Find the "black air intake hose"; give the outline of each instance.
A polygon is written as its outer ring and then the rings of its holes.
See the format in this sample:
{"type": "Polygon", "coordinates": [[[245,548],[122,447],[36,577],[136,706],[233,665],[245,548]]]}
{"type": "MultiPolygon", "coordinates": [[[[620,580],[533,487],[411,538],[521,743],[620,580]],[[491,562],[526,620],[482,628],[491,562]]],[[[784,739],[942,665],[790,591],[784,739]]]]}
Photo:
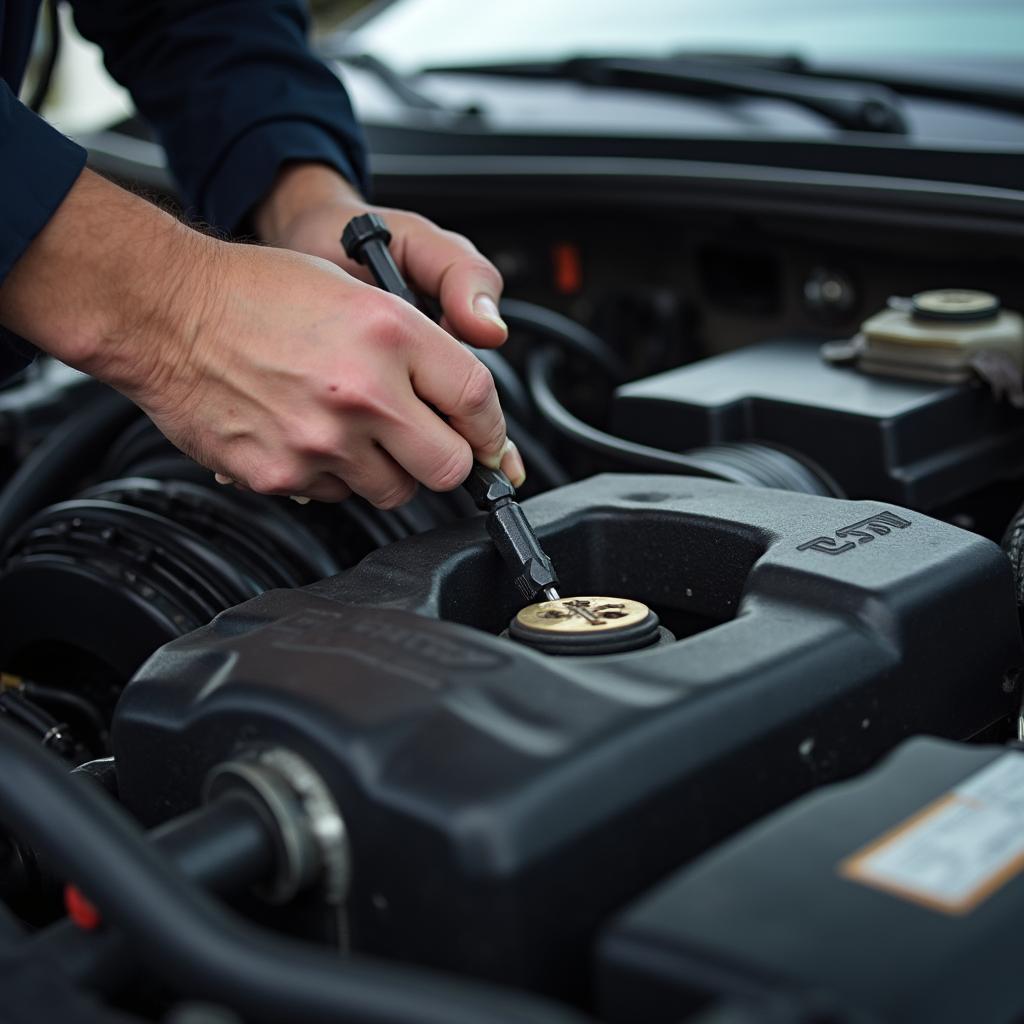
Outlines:
{"type": "Polygon", "coordinates": [[[809,494],[842,497],[843,493],[838,484],[819,466],[799,454],[778,446],[754,442],[733,442],[699,447],[685,453],[687,458],[719,473],[721,479],[758,486],[809,494]]]}
{"type": "Polygon", "coordinates": [[[176,994],[209,999],[233,1008],[247,1020],[264,1022],[301,1021],[313,1024],[544,1024],[582,1024],[583,1019],[573,1010],[518,992],[402,966],[388,965],[354,956],[344,959],[326,950],[273,935],[230,912],[179,874],[145,839],[126,813],[88,781],[71,775],[12,726],[0,719],[0,822],[37,851],[61,878],[74,882],[99,911],[105,922],[127,936],[138,959],[176,994]]]}
{"type": "Polygon", "coordinates": [[[843,496],[840,488],[825,472],[811,462],[782,449],[758,443],[735,443],[714,445],[684,453],[665,450],[619,438],[584,422],[567,409],[555,395],[553,380],[559,357],[554,351],[547,349],[533,352],[528,357],[528,382],[531,395],[543,419],[559,434],[568,440],[632,469],[706,477],[743,484],[775,488],[825,496],[843,496]]]}

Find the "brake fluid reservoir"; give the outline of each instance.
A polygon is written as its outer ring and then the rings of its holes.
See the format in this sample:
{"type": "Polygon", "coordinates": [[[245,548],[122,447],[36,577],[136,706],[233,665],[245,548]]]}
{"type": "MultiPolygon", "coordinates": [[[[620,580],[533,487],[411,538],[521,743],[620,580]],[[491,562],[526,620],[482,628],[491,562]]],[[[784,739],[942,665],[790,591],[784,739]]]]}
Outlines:
{"type": "Polygon", "coordinates": [[[1024,320],[1019,313],[1002,309],[998,298],[986,292],[962,289],[943,289],[918,293],[909,300],[893,300],[889,307],[863,322],[857,353],[857,366],[866,372],[943,383],[960,383],[980,374],[997,392],[1019,395],[1024,364],[1024,320]]]}

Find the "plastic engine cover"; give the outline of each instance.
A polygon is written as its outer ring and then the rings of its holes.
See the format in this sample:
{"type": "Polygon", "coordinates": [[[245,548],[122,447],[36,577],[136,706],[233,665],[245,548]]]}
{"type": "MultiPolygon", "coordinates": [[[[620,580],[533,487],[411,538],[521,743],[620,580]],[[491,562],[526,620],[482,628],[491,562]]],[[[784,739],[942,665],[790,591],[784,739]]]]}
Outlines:
{"type": "Polygon", "coordinates": [[[613,432],[628,439],[678,451],[721,442],[754,441],[778,444],[810,458],[830,473],[848,495],[857,498],[868,496],[927,511],[1020,471],[1024,457],[1024,412],[994,399],[990,390],[979,384],[937,384],[881,378],[850,368],[827,365],[820,354],[820,342],[793,339],[761,343],[623,385],[616,390],[612,413],[613,432]]]}
{"type": "Polygon", "coordinates": [[[208,769],[248,746],[283,745],[306,757],[328,781],[348,822],[355,863],[349,922],[355,948],[568,994],[583,990],[590,939],[603,919],[662,876],[734,831],[817,784],[858,772],[913,731],[964,739],[1011,713],[1014,697],[1005,681],[1022,661],[1008,561],[995,544],[919,514],[868,502],[849,502],[678,477],[607,475],[531,499],[527,509],[561,575],[563,592],[631,597],[649,603],[682,640],[638,652],[590,658],[548,657],[499,636],[518,600],[479,518],[393,544],[346,573],[302,590],[265,593],[157,652],[127,686],[115,716],[114,739],[121,798],[149,825],[195,806],[208,769]]]}

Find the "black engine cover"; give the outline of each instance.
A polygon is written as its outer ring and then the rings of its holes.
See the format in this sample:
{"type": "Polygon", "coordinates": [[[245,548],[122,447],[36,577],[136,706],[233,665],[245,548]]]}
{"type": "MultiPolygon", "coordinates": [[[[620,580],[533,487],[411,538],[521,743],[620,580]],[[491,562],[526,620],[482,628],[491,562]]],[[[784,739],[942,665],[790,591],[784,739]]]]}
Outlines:
{"type": "Polygon", "coordinates": [[[284,745],[307,757],[327,779],[349,823],[356,867],[350,921],[356,948],[562,992],[581,990],[590,936],[607,915],[661,876],[737,829],[815,785],[860,771],[911,732],[966,738],[1010,714],[1014,698],[1007,683],[1022,659],[1009,565],[996,545],[916,512],[678,477],[608,475],[532,499],[527,508],[559,570],[564,593],[608,594],[643,599],[683,640],[629,654],[587,658],[547,657],[497,636],[518,604],[480,518],[409,539],[369,556],[353,570],[301,591],[273,591],[220,615],[211,625],[160,649],[126,688],[115,717],[114,738],[121,797],[150,825],[196,805],[207,770],[247,746],[284,745]]]}

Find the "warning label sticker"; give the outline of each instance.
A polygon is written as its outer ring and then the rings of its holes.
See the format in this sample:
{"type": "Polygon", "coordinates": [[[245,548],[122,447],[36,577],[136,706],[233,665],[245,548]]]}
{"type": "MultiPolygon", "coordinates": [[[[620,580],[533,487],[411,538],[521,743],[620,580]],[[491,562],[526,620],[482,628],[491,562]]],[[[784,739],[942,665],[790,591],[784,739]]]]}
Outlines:
{"type": "Polygon", "coordinates": [[[839,873],[845,877],[949,914],[966,914],[1024,868],[1024,756],[1009,752],[968,778],[957,787],[839,864],[839,873]]]}

